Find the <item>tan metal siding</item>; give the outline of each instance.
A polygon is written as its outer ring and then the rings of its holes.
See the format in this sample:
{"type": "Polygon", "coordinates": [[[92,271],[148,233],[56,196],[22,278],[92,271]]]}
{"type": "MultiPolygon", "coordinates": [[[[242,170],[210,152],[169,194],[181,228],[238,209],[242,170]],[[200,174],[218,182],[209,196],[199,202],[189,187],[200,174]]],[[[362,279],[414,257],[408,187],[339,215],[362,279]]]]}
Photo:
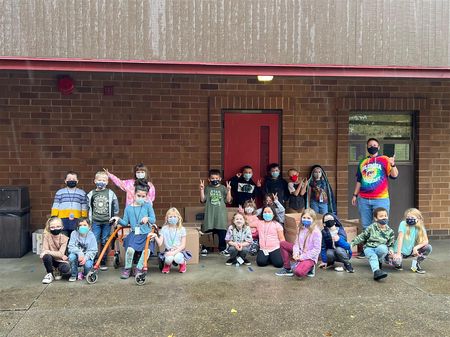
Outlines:
{"type": "Polygon", "coordinates": [[[169,61],[298,64],[398,65],[403,66],[450,66],[449,45],[450,13],[448,0],[247,0],[166,0],[0,0],[0,56],[137,60],[154,60],[169,61]]]}

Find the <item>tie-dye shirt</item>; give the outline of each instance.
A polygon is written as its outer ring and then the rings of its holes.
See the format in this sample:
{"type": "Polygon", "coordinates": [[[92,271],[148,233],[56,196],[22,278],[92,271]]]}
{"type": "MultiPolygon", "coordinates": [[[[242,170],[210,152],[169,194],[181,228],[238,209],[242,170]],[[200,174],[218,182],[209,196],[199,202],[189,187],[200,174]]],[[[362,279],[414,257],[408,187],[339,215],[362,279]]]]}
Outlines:
{"type": "Polygon", "coordinates": [[[387,156],[377,156],[375,157],[367,157],[360,161],[357,172],[357,181],[361,183],[361,186],[359,194],[360,197],[368,199],[376,199],[389,198],[388,185],[388,180],[391,170],[391,165],[387,156]]]}

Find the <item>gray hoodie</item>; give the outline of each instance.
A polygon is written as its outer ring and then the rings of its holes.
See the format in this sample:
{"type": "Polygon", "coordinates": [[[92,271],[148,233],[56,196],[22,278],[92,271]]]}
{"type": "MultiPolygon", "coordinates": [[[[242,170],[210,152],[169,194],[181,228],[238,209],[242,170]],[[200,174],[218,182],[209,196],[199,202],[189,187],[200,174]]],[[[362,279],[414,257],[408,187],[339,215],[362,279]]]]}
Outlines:
{"type": "Polygon", "coordinates": [[[71,233],[70,240],[68,246],[68,250],[69,254],[72,253],[78,255],[78,257],[86,257],[86,259],[94,260],[95,257],[98,251],[98,248],[95,236],[93,232],[89,231],[85,237],[81,236],[79,232],[76,230],[71,233]]]}

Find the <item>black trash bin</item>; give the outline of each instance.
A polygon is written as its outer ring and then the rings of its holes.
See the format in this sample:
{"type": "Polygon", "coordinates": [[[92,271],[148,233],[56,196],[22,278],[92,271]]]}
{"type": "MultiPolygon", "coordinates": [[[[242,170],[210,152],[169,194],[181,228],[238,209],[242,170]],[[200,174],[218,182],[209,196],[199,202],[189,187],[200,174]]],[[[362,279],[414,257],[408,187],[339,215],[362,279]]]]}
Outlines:
{"type": "Polygon", "coordinates": [[[30,245],[31,241],[30,236],[30,205],[28,188],[20,186],[21,187],[0,187],[0,258],[19,258],[26,254],[30,249],[30,245]]]}

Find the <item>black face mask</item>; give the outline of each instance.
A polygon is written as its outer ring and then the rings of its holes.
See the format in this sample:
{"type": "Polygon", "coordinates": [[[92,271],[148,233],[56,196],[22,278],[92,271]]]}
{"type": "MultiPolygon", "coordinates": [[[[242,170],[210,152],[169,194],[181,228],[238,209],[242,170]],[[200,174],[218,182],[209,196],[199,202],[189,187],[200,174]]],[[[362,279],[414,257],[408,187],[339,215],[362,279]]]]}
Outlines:
{"type": "Polygon", "coordinates": [[[59,235],[62,231],[62,229],[51,229],[50,232],[52,235],[59,235]]]}
{"type": "Polygon", "coordinates": [[[376,154],[379,150],[379,148],[377,147],[371,146],[373,147],[368,147],[367,150],[370,155],[372,155],[376,154]]]}
{"type": "Polygon", "coordinates": [[[211,184],[214,186],[215,186],[219,185],[220,181],[218,180],[211,180],[211,184]]]}
{"type": "Polygon", "coordinates": [[[326,227],[330,228],[336,225],[336,221],[334,220],[328,220],[324,222],[324,223],[326,227]]]}
{"type": "Polygon", "coordinates": [[[77,186],[77,181],[67,181],[66,183],[67,187],[72,188],[73,188],[77,186]]]}

